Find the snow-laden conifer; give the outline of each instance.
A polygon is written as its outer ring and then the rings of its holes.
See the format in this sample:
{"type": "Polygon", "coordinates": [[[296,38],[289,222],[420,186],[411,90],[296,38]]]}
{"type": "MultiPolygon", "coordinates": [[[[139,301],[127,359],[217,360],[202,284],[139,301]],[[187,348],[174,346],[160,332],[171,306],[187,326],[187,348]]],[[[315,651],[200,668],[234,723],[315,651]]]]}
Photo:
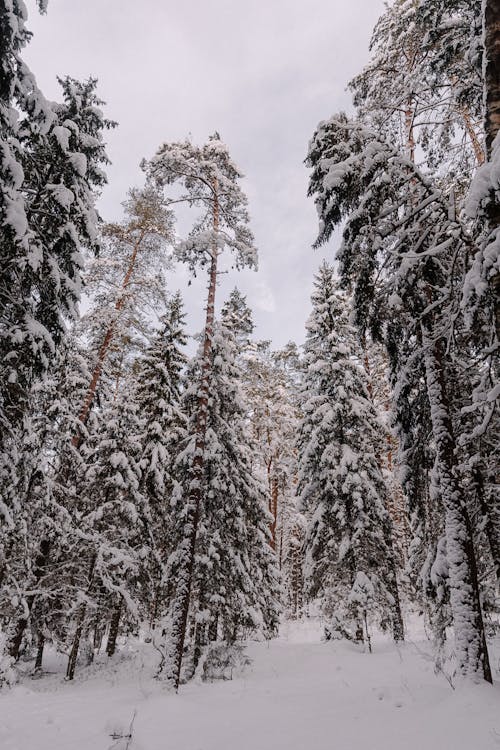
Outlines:
{"type": "Polygon", "coordinates": [[[389,516],[385,506],[387,491],[378,458],[384,434],[368,396],[365,373],[361,366],[355,331],[349,321],[348,300],[340,291],[332,268],[324,263],[316,276],[312,298],[313,310],[308,321],[305,349],[304,398],[298,443],[299,459],[299,491],[303,508],[308,517],[306,544],[306,585],[310,597],[319,597],[330,620],[329,629],[358,640],[369,637],[368,623],[374,620],[384,628],[391,622],[395,640],[403,639],[403,631],[389,516]]]}
{"type": "Polygon", "coordinates": [[[175,466],[180,447],[186,436],[187,418],[181,400],[182,395],[181,386],[187,359],[182,350],[187,341],[184,329],[184,315],[181,295],[177,293],[169,302],[165,313],[160,320],[160,328],[142,357],[136,365],[134,396],[141,419],[140,448],[140,488],[148,503],[151,515],[151,526],[148,530],[154,541],[151,561],[151,578],[148,583],[152,590],[148,592],[150,603],[150,621],[153,627],[167,605],[167,591],[171,596],[176,582],[167,578],[165,573],[167,560],[172,550],[172,509],[173,497],[180,491],[175,466]]]}
{"type": "Polygon", "coordinates": [[[31,382],[47,369],[65,330],[65,319],[74,315],[81,291],[81,274],[83,266],[83,249],[96,250],[99,244],[97,233],[98,217],[94,206],[96,192],[107,180],[101,167],[108,162],[103,141],[103,132],[113,124],[102,114],[94,78],[82,83],[68,77],[61,80],[63,103],[48,103],[37,87],[33,76],[20,57],[20,52],[29,37],[24,25],[24,3],[1,3],[2,40],[5,44],[3,61],[6,71],[2,93],[0,178],[2,185],[0,208],[3,230],[0,294],[0,355],[2,363],[1,407],[6,423],[14,424],[22,418],[31,382]]]}
{"type": "Polygon", "coordinates": [[[457,318],[459,303],[455,273],[450,272],[466,254],[471,239],[467,227],[459,223],[446,198],[434,182],[423,175],[414,164],[362,123],[350,121],[342,115],[320,125],[310,145],[308,163],[313,169],[309,192],[315,196],[321,222],[317,244],[325,242],[341,219],[347,217],[339,256],[343,280],[355,282],[356,321],[362,329],[370,322],[376,335],[383,333],[395,377],[402,385],[401,374],[410,367],[410,359],[404,363],[399,342],[403,339],[412,360],[424,363],[426,393],[439,474],[439,487],[446,518],[446,544],[449,567],[450,599],[453,616],[459,668],[463,675],[483,674],[488,681],[491,677],[485,638],[470,512],[460,482],[451,397],[447,339],[457,318]]]}
{"type": "MultiPolygon", "coordinates": [[[[265,485],[259,471],[257,453],[249,431],[246,406],[241,391],[241,368],[237,361],[237,348],[234,333],[226,323],[217,324],[214,332],[207,418],[206,446],[203,479],[203,500],[201,504],[193,570],[193,583],[190,614],[190,629],[193,635],[190,645],[191,670],[210,641],[220,640],[229,645],[255,631],[269,637],[277,628],[279,587],[275,557],[269,543],[269,515],[265,507],[266,497],[265,485]]],[[[185,510],[181,491],[173,510],[173,517],[176,521],[178,544],[170,559],[170,574],[175,582],[183,557],[185,510]]],[[[190,436],[183,452],[178,458],[178,475],[189,481],[189,469],[196,446],[196,412],[194,408],[190,422],[190,436]]],[[[195,363],[195,372],[189,375],[191,382],[184,397],[186,403],[196,405],[199,372],[204,357],[201,350],[195,363]]]]}

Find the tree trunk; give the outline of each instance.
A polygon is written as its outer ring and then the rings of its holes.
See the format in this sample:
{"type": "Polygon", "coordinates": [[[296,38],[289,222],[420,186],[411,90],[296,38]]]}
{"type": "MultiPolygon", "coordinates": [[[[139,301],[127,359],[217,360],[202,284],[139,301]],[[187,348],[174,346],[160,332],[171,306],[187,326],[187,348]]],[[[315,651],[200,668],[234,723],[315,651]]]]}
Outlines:
{"type": "Polygon", "coordinates": [[[486,642],[480,599],[480,594],[471,524],[458,480],[455,452],[455,443],[445,381],[444,358],[444,342],[432,340],[432,331],[422,324],[422,340],[424,348],[427,389],[431,413],[432,430],[435,443],[443,505],[445,509],[445,524],[450,587],[450,598],[455,638],[458,669],[463,676],[481,677],[492,683],[492,678],[486,642]]]}
{"type": "Polygon", "coordinates": [[[278,507],[279,486],[276,474],[274,474],[271,480],[271,505],[270,510],[273,518],[270,525],[271,539],[271,546],[274,551],[276,551],[276,545],[277,541],[276,536],[277,527],[278,507]]]}
{"type": "Polygon", "coordinates": [[[69,681],[73,680],[76,666],[81,638],[83,631],[85,617],[87,608],[86,604],[82,604],[79,613],[77,620],[77,625],[74,636],[70,655],[68,661],[65,679],[69,681]]]}
{"type": "MultiPolygon", "coordinates": [[[[108,328],[105,335],[97,356],[97,362],[93,371],[91,381],[79,414],[79,420],[85,426],[94,401],[97,388],[102,372],[105,359],[114,336],[117,318],[126,301],[126,292],[131,279],[140,246],[145,236],[144,229],[139,236],[134,246],[130,259],[128,268],[123,281],[120,296],[115,305],[115,311],[117,315],[108,328]]],[[[72,437],[72,442],[75,447],[79,447],[82,441],[82,436],[80,431],[72,437]]]]}
{"type": "Polygon", "coordinates": [[[484,0],[484,13],[485,67],[485,101],[486,105],[485,120],[485,134],[487,157],[491,157],[492,144],[500,127],[500,0],[484,0]]]}
{"type": "MultiPolygon", "coordinates": [[[[171,650],[169,654],[167,678],[177,690],[180,682],[183,656],[191,594],[198,527],[200,518],[204,475],[204,459],[206,439],[210,377],[212,369],[211,355],[214,326],[214,309],[217,277],[218,247],[213,243],[209,281],[203,349],[201,380],[198,399],[195,450],[191,470],[191,475],[184,530],[184,537],[180,551],[180,565],[177,573],[176,588],[173,604],[171,640],[171,650]]],[[[216,234],[219,227],[219,206],[217,194],[218,185],[214,184],[213,228],[216,234]]]]}
{"type": "Polygon", "coordinates": [[[109,658],[115,654],[117,639],[122,611],[123,601],[121,595],[113,611],[110,627],[106,648],[106,652],[109,658]]]}
{"type": "MultiPolygon", "coordinates": [[[[28,624],[29,618],[23,616],[18,619],[15,625],[13,636],[9,642],[8,651],[9,655],[17,660],[19,657],[19,653],[25,630],[28,624]]],[[[47,539],[43,539],[40,544],[40,550],[35,560],[34,569],[34,573],[35,588],[44,574],[50,550],[50,541],[47,539]]],[[[30,615],[36,598],[34,593],[26,597],[27,608],[30,615]]]]}
{"type": "MultiPolygon", "coordinates": [[[[87,603],[82,603],[77,619],[77,625],[69,658],[67,668],[65,680],[73,680],[77,661],[81,638],[83,631],[87,607],[87,603]]],[[[91,559],[89,570],[89,582],[87,588],[87,594],[91,592],[94,575],[94,570],[97,558],[98,557],[94,554],[91,559]]]]}
{"type": "MultiPolygon", "coordinates": [[[[500,0],[484,0],[484,19],[485,63],[484,67],[485,73],[485,102],[486,106],[485,119],[485,137],[487,158],[491,160],[493,143],[500,127],[500,0]]],[[[491,288],[493,293],[496,334],[500,340],[500,274],[496,273],[491,280],[491,288]]],[[[488,206],[488,217],[490,226],[493,231],[500,226],[500,204],[499,200],[491,199],[488,206]]]]}
{"type": "Polygon", "coordinates": [[[38,672],[42,670],[43,656],[45,641],[45,637],[42,632],[39,634],[37,652],[35,663],[34,672],[38,672]]]}
{"type": "Polygon", "coordinates": [[[402,615],[397,576],[395,558],[393,548],[392,535],[389,525],[386,534],[386,543],[390,550],[388,587],[388,590],[394,600],[392,607],[392,626],[393,638],[395,642],[399,642],[404,641],[404,624],[402,615]]]}

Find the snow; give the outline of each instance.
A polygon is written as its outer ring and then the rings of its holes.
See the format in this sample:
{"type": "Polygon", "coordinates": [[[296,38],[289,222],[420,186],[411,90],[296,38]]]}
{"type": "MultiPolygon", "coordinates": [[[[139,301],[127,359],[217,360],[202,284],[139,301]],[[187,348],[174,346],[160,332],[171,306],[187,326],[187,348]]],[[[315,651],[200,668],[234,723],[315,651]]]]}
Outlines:
{"type": "Polygon", "coordinates": [[[73,168],[80,177],[84,177],[86,174],[88,165],[86,156],[82,153],[76,152],[69,155],[68,159],[71,164],[73,168]]]}
{"type": "MultiPolygon", "coordinates": [[[[415,630],[406,644],[397,648],[380,636],[373,639],[373,654],[364,653],[362,648],[339,641],[321,643],[321,628],[316,620],[284,624],[279,638],[269,642],[249,643],[245,651],[253,663],[230,681],[209,683],[194,680],[174,695],[149,676],[154,670],[154,650],[146,644],[80,671],[74,683],[63,683],[62,673],[28,681],[1,695],[0,746],[5,750],[112,750],[119,734],[127,735],[133,718],[131,750],[336,750],[490,750],[498,750],[500,739],[500,685],[463,685],[453,690],[441,672],[435,675],[429,643],[415,630]]],[[[62,670],[63,665],[52,656],[49,670],[62,670]]]]}

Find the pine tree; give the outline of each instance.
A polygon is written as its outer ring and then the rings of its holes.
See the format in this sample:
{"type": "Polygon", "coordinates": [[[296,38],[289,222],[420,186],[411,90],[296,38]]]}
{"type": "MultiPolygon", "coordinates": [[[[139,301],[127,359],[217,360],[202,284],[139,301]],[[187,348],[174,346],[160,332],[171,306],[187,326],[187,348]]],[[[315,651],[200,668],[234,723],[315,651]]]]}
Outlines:
{"type": "Polygon", "coordinates": [[[237,268],[256,266],[256,252],[248,225],[247,201],[237,182],[242,175],[231,160],[226,146],[222,143],[217,133],[200,149],[189,142],[165,144],[145,167],[150,177],[160,186],[177,183],[184,185],[185,191],[175,202],[184,202],[193,207],[200,207],[203,213],[195,223],[187,240],[179,244],[177,254],[193,271],[198,267],[209,267],[209,283],[203,349],[203,363],[201,368],[196,423],[196,447],[192,455],[191,480],[186,501],[184,538],[180,552],[182,560],[177,572],[177,585],[172,630],[173,653],[169,659],[169,680],[178,688],[180,677],[193,579],[197,536],[203,498],[203,483],[210,376],[212,364],[211,350],[214,327],[214,308],[219,255],[225,246],[233,251],[237,268]]]}
{"type": "Polygon", "coordinates": [[[228,299],[222,307],[221,316],[222,321],[230,328],[235,337],[239,352],[244,354],[248,348],[250,340],[254,327],[252,312],[248,306],[246,301],[246,297],[242,295],[235,286],[228,299]]]}
{"type": "Polygon", "coordinates": [[[445,174],[453,175],[457,192],[464,191],[458,184],[466,184],[474,165],[485,161],[478,125],[481,114],[481,86],[479,0],[467,3],[454,0],[395,0],[389,4],[377,23],[371,41],[372,58],[369,65],[349,84],[362,119],[397,144],[413,162],[417,148],[430,167],[439,171],[442,179],[445,174]],[[391,86],[385,85],[390,78],[391,86]]]}
{"type": "MultiPolygon", "coordinates": [[[[93,305],[81,325],[93,351],[94,364],[86,395],[79,407],[80,422],[85,425],[95,399],[103,372],[114,367],[118,384],[125,357],[143,346],[150,327],[149,320],[152,314],[157,316],[165,309],[166,297],[165,271],[169,268],[171,260],[170,243],[173,237],[173,216],[160,192],[149,185],[141,190],[133,189],[129,191],[128,198],[123,204],[125,211],[125,218],[122,222],[106,224],[103,230],[104,246],[100,255],[89,267],[87,289],[93,300],[93,305]],[[108,362],[112,353],[117,362],[108,362]]],[[[74,441],[77,446],[81,437],[76,431],[74,441]]]]}
{"type": "Polygon", "coordinates": [[[1,527],[0,547],[3,551],[0,592],[0,603],[8,631],[7,648],[11,657],[17,660],[24,643],[45,632],[47,639],[57,640],[63,609],[60,592],[64,590],[66,572],[65,563],[68,549],[71,545],[73,526],[70,510],[74,499],[75,476],[81,466],[81,457],[70,444],[77,418],[74,412],[74,398],[83,393],[88,375],[85,359],[74,338],[67,337],[49,374],[32,385],[29,406],[15,439],[8,443],[9,453],[4,455],[11,461],[11,475],[4,489],[9,510],[1,527]]]}
{"type": "Polygon", "coordinates": [[[303,507],[309,519],[306,541],[306,579],[309,596],[320,597],[335,629],[357,640],[363,640],[363,628],[369,640],[368,619],[376,618],[384,628],[391,621],[395,640],[402,640],[403,634],[390,521],[385,505],[387,491],[377,458],[382,440],[382,430],[368,396],[365,373],[361,367],[355,332],[349,322],[348,300],[340,292],[331,267],[324,263],[316,277],[312,298],[313,310],[307,324],[303,414],[299,435],[299,491],[303,507]]]}

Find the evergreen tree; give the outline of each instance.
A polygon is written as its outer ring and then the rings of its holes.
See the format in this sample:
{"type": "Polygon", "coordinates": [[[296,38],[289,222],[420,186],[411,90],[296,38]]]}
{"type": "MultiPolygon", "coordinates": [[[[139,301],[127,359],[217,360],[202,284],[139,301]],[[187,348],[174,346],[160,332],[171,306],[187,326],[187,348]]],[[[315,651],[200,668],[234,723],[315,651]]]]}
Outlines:
{"type": "Polygon", "coordinates": [[[308,322],[305,349],[304,402],[298,443],[299,457],[299,491],[303,507],[309,519],[306,541],[306,584],[310,597],[321,597],[324,608],[331,620],[331,628],[358,640],[363,640],[363,627],[369,640],[368,620],[375,618],[384,627],[391,621],[395,640],[402,640],[403,632],[389,517],[385,507],[387,491],[377,458],[382,440],[381,427],[367,393],[366,377],[359,361],[355,332],[348,320],[348,301],[340,292],[331,267],[324,263],[316,278],[312,298],[313,310],[308,322]]]}
{"type": "Polygon", "coordinates": [[[173,522],[171,515],[172,499],[179,489],[175,466],[181,443],[186,439],[187,420],[181,401],[181,388],[183,373],[187,360],[182,350],[187,341],[184,331],[184,316],[181,296],[178,292],[168,303],[166,312],[160,322],[162,327],[157,333],[136,368],[135,381],[135,398],[143,426],[140,437],[141,447],[140,469],[141,473],[140,487],[147,499],[151,515],[151,527],[149,531],[154,541],[152,568],[153,589],[150,593],[150,620],[153,626],[167,604],[167,588],[171,597],[173,582],[166,579],[166,562],[172,550],[171,530],[173,522]]]}
{"type": "Polygon", "coordinates": [[[481,607],[478,574],[470,512],[460,482],[450,389],[450,365],[447,352],[447,338],[457,316],[456,275],[449,270],[456,268],[461,247],[466,255],[470,240],[466,227],[458,223],[441,191],[406,158],[362,124],[340,116],[321,124],[310,146],[308,164],[314,168],[309,191],[317,196],[318,211],[322,220],[317,245],[326,241],[341,218],[347,217],[340,254],[341,270],[344,280],[355,281],[356,318],[362,329],[370,322],[375,324],[375,334],[384,336],[398,388],[404,385],[401,374],[409,371],[404,352],[413,349],[413,358],[419,357],[425,369],[425,385],[439,474],[439,487],[446,519],[446,538],[451,603],[460,672],[464,675],[483,674],[488,681],[491,677],[481,607]]]}
{"type": "MultiPolygon", "coordinates": [[[[72,544],[73,518],[71,511],[75,496],[75,478],[83,460],[70,443],[77,418],[74,412],[74,398],[83,393],[89,373],[83,356],[74,338],[66,337],[50,373],[32,385],[28,410],[14,440],[8,442],[9,453],[4,454],[11,464],[10,482],[4,488],[9,508],[5,523],[0,526],[0,548],[3,552],[0,579],[0,603],[8,636],[6,646],[11,657],[17,660],[25,642],[31,642],[42,634],[49,639],[57,640],[63,615],[61,591],[65,590],[67,553],[72,544]]],[[[43,648],[43,642],[39,657],[40,667],[43,648]]]]}
{"type": "Polygon", "coordinates": [[[221,318],[225,325],[231,329],[235,338],[240,353],[244,353],[248,347],[254,328],[252,313],[246,302],[246,297],[242,295],[235,286],[228,299],[222,307],[221,318]]]}
{"type": "Polygon", "coordinates": [[[73,518],[74,537],[75,543],[68,563],[71,568],[71,584],[68,594],[67,638],[70,648],[66,679],[73,680],[82,638],[86,639],[98,616],[111,621],[118,605],[124,603],[132,620],[137,623],[141,616],[141,600],[138,592],[140,580],[145,578],[140,568],[148,565],[150,557],[154,552],[150,535],[151,515],[148,503],[141,492],[140,483],[141,436],[142,426],[136,403],[125,390],[114,401],[109,401],[100,414],[97,428],[81,447],[82,463],[75,485],[79,490],[68,509],[73,518]]]}
{"type": "Polygon", "coordinates": [[[6,435],[9,425],[19,424],[25,410],[31,382],[47,369],[65,330],[65,318],[73,316],[80,294],[83,248],[94,250],[98,248],[97,225],[98,217],[94,207],[95,193],[107,180],[101,166],[108,161],[104,148],[103,132],[114,124],[103,117],[94,79],[81,83],[70,78],[61,79],[63,104],[47,103],[36,84],[35,79],[21,58],[21,51],[31,36],[26,29],[24,3],[16,2],[0,3],[0,36],[2,40],[2,69],[0,129],[1,149],[0,179],[2,184],[0,207],[2,230],[2,257],[0,269],[0,357],[2,362],[0,396],[2,435],[6,435]]]}
{"type": "Polygon", "coordinates": [[[196,423],[196,448],[192,454],[191,477],[186,503],[184,540],[179,551],[183,561],[179,566],[172,629],[172,653],[169,659],[169,680],[178,688],[180,677],[192,587],[198,526],[201,512],[206,439],[210,376],[212,364],[212,341],[214,329],[214,308],[219,256],[225,246],[232,250],[237,268],[256,267],[256,251],[253,244],[253,237],[248,226],[247,200],[236,181],[242,176],[230,158],[227,149],[216,132],[202,148],[195,147],[190,142],[165,144],[145,167],[150,177],[160,186],[177,183],[183,185],[185,192],[174,200],[202,210],[202,214],[196,221],[188,238],[178,246],[178,257],[194,271],[198,267],[209,267],[209,282],[203,348],[203,363],[201,368],[196,423]]]}
{"type": "MultiPolygon", "coordinates": [[[[270,637],[277,629],[279,585],[274,555],[269,544],[269,516],[265,508],[265,488],[258,472],[255,447],[249,434],[246,408],[240,388],[242,373],[237,361],[237,348],[233,331],[225,323],[216,326],[213,341],[203,483],[203,502],[201,506],[193,572],[193,584],[188,632],[194,633],[190,644],[191,670],[195,668],[204,649],[209,642],[221,639],[227,646],[255,630],[270,637]]],[[[178,461],[178,474],[189,483],[192,455],[196,450],[196,399],[203,354],[201,350],[195,364],[195,372],[190,374],[190,383],[184,398],[192,407],[188,442],[178,461]]],[[[177,522],[177,545],[170,562],[172,580],[177,581],[179,567],[182,563],[185,508],[181,491],[172,515],[177,522]]]]}

